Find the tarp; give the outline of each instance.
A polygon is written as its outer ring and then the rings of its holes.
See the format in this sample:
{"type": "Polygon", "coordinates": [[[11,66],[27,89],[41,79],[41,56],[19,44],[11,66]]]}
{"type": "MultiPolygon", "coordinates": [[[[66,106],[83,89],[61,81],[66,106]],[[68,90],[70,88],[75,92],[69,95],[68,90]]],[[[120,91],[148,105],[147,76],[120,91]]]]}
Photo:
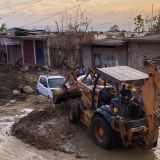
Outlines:
{"type": "Polygon", "coordinates": [[[6,45],[4,46],[9,45],[20,45],[21,44],[20,40],[8,38],[0,38],[0,45],[6,45]]]}

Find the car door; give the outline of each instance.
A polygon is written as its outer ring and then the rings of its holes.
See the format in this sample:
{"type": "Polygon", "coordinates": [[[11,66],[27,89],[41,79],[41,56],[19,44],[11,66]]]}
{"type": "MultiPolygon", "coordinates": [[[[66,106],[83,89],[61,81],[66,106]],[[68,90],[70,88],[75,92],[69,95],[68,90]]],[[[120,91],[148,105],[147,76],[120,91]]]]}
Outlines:
{"type": "Polygon", "coordinates": [[[53,93],[49,85],[49,78],[48,80],[48,88],[47,93],[48,97],[53,98],[53,93]]]}
{"type": "Polygon", "coordinates": [[[45,76],[44,78],[43,85],[43,95],[47,96],[48,98],[48,91],[49,89],[48,84],[48,80],[45,76]]]}
{"type": "Polygon", "coordinates": [[[37,85],[37,89],[39,93],[43,94],[43,89],[44,85],[43,87],[44,77],[41,76],[38,81],[37,85]]]}

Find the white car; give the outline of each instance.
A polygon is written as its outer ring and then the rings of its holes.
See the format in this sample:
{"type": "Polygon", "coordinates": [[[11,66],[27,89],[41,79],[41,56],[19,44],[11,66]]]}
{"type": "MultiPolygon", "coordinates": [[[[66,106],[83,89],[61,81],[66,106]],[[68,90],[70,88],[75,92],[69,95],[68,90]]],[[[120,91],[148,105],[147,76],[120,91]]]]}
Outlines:
{"type": "Polygon", "coordinates": [[[38,82],[37,83],[37,89],[39,93],[49,98],[53,98],[53,90],[58,87],[62,85],[64,83],[65,79],[65,77],[61,76],[45,76],[41,75],[39,78],[38,82]]]}

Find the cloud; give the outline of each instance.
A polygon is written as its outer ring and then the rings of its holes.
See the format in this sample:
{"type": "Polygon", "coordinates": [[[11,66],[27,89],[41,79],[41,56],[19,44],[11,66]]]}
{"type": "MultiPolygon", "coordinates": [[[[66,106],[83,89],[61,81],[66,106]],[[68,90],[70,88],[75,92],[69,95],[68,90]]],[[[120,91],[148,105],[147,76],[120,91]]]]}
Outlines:
{"type": "MultiPolygon", "coordinates": [[[[89,17],[92,18],[92,22],[95,24],[112,21],[117,21],[119,24],[123,18],[125,22],[129,17],[133,17],[136,15],[140,13],[146,13],[151,12],[151,8],[152,0],[92,0],[80,7],[83,9],[87,12],[89,17]]],[[[23,10],[4,19],[4,20],[8,25],[12,25],[18,26],[35,21],[36,21],[47,16],[48,15],[59,12],[76,4],[84,1],[86,0],[43,0],[43,1],[23,10]]],[[[42,22],[36,25],[38,25],[53,24],[55,19],[57,19],[60,17],[55,17],[43,22],[42,22]]],[[[11,9],[0,10],[0,16],[4,15],[19,8],[9,8],[11,9]]],[[[0,4],[11,3],[19,2],[19,0],[1,0],[0,4]]],[[[155,9],[155,10],[159,8],[160,4],[156,4],[155,9]]]]}

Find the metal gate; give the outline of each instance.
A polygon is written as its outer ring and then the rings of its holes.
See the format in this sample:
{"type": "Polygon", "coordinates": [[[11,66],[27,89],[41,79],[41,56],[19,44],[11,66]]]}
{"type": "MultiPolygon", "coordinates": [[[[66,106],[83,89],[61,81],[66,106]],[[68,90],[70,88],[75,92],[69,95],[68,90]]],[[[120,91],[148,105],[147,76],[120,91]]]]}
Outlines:
{"type": "Polygon", "coordinates": [[[62,48],[64,49],[60,48],[50,48],[50,53],[51,67],[54,68],[59,68],[63,66],[67,66],[67,64],[71,64],[73,67],[77,67],[81,65],[82,63],[82,54],[81,49],[72,49],[62,48]]]}

